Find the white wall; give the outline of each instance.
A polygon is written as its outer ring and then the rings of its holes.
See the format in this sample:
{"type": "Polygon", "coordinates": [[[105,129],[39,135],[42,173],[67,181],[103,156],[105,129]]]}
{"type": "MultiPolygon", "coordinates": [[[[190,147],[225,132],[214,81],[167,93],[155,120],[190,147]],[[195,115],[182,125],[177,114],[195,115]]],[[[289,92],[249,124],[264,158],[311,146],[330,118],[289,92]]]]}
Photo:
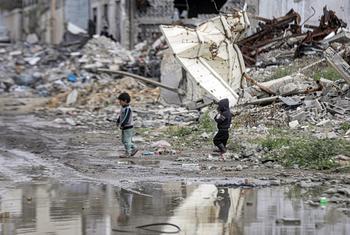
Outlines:
{"type": "Polygon", "coordinates": [[[316,13],[306,24],[319,25],[319,20],[323,14],[323,8],[326,4],[329,10],[335,11],[337,16],[348,24],[348,29],[350,22],[350,0],[260,0],[259,7],[259,15],[267,18],[278,17],[286,14],[292,8],[302,16],[302,22],[310,16],[311,16],[313,12],[310,6],[315,7],[316,13]]]}

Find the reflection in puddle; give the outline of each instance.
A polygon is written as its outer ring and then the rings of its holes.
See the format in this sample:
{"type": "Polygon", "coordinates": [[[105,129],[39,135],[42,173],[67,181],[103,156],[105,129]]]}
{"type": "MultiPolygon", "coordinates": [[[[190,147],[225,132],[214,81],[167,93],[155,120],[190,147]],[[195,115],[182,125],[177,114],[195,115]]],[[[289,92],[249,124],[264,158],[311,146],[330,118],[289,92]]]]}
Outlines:
{"type": "MultiPolygon", "coordinates": [[[[143,185],[143,194],[136,194],[126,190],[108,186],[98,186],[86,183],[72,184],[55,184],[27,185],[8,191],[0,195],[0,235],[25,234],[63,234],[67,235],[84,234],[121,234],[117,231],[133,231],[128,234],[165,234],[136,229],[137,226],[149,224],[162,223],[174,224],[180,227],[182,231],[177,234],[202,235],[279,234],[350,234],[350,218],[346,216],[329,206],[325,208],[314,208],[305,204],[301,198],[291,197],[286,188],[247,189],[218,187],[214,185],[188,185],[179,182],[161,185],[157,184],[151,184],[143,185]],[[282,218],[297,218],[301,223],[285,225],[275,221],[282,218]],[[5,212],[9,212],[9,216],[4,216],[5,212]]],[[[176,227],[168,225],[148,227],[150,229],[161,231],[176,231],[176,227]]]]}

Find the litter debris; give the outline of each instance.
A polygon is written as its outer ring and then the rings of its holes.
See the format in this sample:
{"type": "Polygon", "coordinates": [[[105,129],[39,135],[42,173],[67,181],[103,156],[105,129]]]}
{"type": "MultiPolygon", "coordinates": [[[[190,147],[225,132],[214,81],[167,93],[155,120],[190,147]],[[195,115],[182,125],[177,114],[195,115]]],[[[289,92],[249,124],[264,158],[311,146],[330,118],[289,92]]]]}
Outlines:
{"type": "Polygon", "coordinates": [[[160,140],[160,141],[155,142],[151,144],[151,147],[156,148],[170,148],[171,146],[171,144],[164,140],[160,140]]]}

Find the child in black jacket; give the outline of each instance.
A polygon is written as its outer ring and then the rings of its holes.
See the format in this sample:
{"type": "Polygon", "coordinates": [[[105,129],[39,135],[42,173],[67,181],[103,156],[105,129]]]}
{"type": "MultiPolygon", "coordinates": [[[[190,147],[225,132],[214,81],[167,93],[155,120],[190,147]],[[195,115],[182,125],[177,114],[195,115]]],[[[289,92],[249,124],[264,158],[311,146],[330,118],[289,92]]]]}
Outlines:
{"type": "Polygon", "coordinates": [[[216,147],[217,146],[218,147],[220,154],[224,154],[227,150],[226,149],[227,142],[229,137],[229,129],[231,125],[232,115],[229,108],[229,100],[227,99],[223,99],[219,101],[217,111],[218,109],[218,113],[214,118],[217,123],[218,132],[217,133],[214,137],[213,141],[216,147]]]}

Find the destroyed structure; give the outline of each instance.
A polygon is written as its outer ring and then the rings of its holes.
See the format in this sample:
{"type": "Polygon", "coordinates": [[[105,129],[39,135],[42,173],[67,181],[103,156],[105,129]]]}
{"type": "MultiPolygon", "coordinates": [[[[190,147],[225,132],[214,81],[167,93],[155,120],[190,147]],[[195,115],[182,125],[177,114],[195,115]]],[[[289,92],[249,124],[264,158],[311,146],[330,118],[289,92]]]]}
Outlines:
{"type": "MultiPolygon", "coordinates": [[[[291,10],[284,16],[271,19],[250,15],[243,11],[232,10],[227,2],[223,7],[231,10],[230,14],[221,14],[194,26],[193,20],[188,26],[177,25],[173,26],[165,25],[160,28],[145,32],[162,31],[164,35],[156,37],[149,42],[138,43],[131,51],[109,38],[96,36],[89,40],[84,30],[73,24],[68,24],[66,31],[71,35],[80,35],[72,42],[66,41],[55,47],[42,44],[37,34],[29,34],[24,44],[14,44],[0,48],[1,72],[0,88],[2,94],[9,94],[19,96],[35,96],[50,97],[49,107],[71,106],[80,107],[87,106],[90,112],[102,110],[109,105],[113,105],[116,94],[124,89],[134,89],[133,98],[137,104],[156,103],[160,101],[184,105],[192,109],[201,108],[225,97],[230,97],[231,105],[236,107],[236,112],[243,113],[252,111],[241,107],[272,104],[275,111],[273,115],[269,112],[271,119],[265,122],[278,122],[295,127],[305,120],[316,124],[325,122],[335,116],[347,121],[349,117],[349,33],[345,30],[346,24],[334,11],[325,7],[318,26],[306,25],[297,11],[291,10]],[[325,63],[333,67],[342,80],[332,81],[322,78],[318,81],[309,78],[304,72],[325,63]],[[266,75],[280,66],[298,63],[300,57],[312,61],[309,66],[304,65],[282,78],[265,82],[266,75]],[[151,85],[151,88],[129,79],[119,80],[120,77],[126,75],[151,85]],[[258,21],[257,27],[251,35],[245,35],[250,25],[252,29],[255,24],[249,24],[251,20],[258,21]]],[[[190,122],[198,119],[198,114],[189,112],[186,116],[176,115],[164,122],[175,124],[183,121],[190,122]]],[[[135,5],[145,20],[150,12],[142,10],[155,8],[153,3],[149,5],[135,5]]],[[[173,113],[185,113],[182,108],[173,113]]],[[[100,6],[93,2],[92,6],[98,7],[97,13],[100,6]]],[[[256,115],[264,115],[260,111],[256,115]]]]}

